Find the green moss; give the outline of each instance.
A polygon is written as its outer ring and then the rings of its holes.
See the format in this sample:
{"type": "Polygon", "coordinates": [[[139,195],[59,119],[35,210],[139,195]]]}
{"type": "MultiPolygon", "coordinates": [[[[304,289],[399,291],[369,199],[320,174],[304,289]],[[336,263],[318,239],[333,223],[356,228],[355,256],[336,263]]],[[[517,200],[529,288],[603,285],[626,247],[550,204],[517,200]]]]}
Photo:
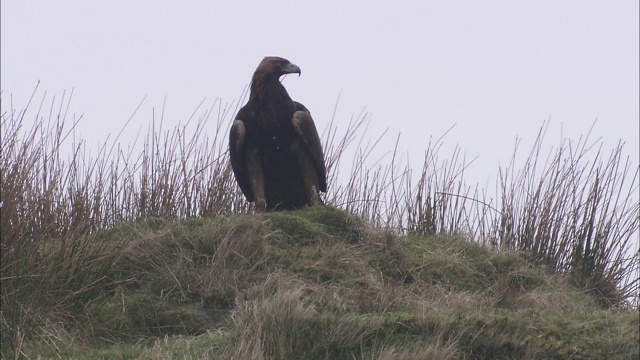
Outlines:
{"type": "Polygon", "coordinates": [[[269,221],[272,229],[280,234],[280,238],[288,245],[306,245],[318,243],[329,238],[328,234],[324,233],[322,227],[302,217],[298,216],[294,213],[288,212],[279,212],[266,215],[269,221]]]}
{"type": "Polygon", "coordinates": [[[360,219],[341,210],[328,206],[314,206],[295,211],[291,211],[271,213],[267,214],[266,218],[270,220],[272,229],[279,231],[286,235],[287,239],[304,244],[314,243],[324,241],[339,241],[349,243],[357,243],[364,235],[364,223],[360,219]]]}
{"type": "Polygon", "coordinates": [[[302,209],[297,213],[302,217],[317,224],[321,224],[328,233],[341,239],[349,243],[357,242],[366,236],[365,230],[366,226],[361,219],[342,210],[329,206],[315,206],[302,209]]]}

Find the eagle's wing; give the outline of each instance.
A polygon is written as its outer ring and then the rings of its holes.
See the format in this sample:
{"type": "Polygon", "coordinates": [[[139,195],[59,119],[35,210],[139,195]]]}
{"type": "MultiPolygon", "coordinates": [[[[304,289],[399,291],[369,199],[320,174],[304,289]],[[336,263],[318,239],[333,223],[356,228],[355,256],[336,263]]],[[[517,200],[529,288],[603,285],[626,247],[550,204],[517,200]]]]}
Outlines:
{"type": "Polygon", "coordinates": [[[313,120],[309,112],[304,106],[299,103],[295,102],[296,107],[296,111],[293,116],[292,121],[296,132],[306,146],[306,147],[310,154],[318,177],[318,185],[320,191],[326,192],[327,188],[326,175],[326,169],[324,161],[324,157],[320,139],[313,120]]]}
{"type": "Polygon", "coordinates": [[[247,167],[245,150],[246,148],[244,144],[246,136],[246,129],[243,121],[239,119],[235,119],[231,127],[229,139],[229,149],[231,165],[237,182],[246,198],[249,202],[253,201],[254,196],[250,185],[250,181],[247,167]]]}

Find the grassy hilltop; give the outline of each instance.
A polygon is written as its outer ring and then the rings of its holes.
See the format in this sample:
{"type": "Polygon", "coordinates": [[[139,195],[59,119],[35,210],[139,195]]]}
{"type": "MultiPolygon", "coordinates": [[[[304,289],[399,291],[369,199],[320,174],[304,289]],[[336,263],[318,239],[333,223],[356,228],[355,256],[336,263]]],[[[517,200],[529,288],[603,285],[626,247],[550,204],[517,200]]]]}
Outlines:
{"type": "Polygon", "coordinates": [[[209,109],[197,109],[186,123],[168,132],[153,118],[147,134],[136,144],[122,147],[117,138],[95,146],[75,137],[76,117],[69,126],[69,97],[36,100],[37,91],[21,111],[1,100],[0,185],[0,321],[2,358],[147,359],[578,359],[586,358],[637,359],[639,355],[638,279],[639,189],[640,169],[625,157],[622,143],[607,154],[587,137],[563,142],[546,156],[542,155],[543,126],[527,159],[519,165],[515,152],[510,165],[499,169],[495,196],[466,184],[463,177],[467,164],[457,148],[451,156],[440,160],[440,141],[426,143],[422,168],[416,173],[393,152],[371,165],[371,152],[378,142],[365,140],[366,113],[339,130],[333,122],[323,134],[330,190],[323,197],[328,206],[256,215],[237,188],[228,162],[226,127],[234,113],[233,106],[217,102],[209,109]],[[347,153],[356,153],[347,177],[339,176],[347,153]],[[205,125],[217,113],[216,126],[205,125]]]}
{"type": "Polygon", "coordinates": [[[61,296],[68,296],[79,307],[71,322],[50,306],[65,306],[64,299],[46,299],[34,289],[32,316],[41,320],[35,341],[21,349],[30,358],[123,359],[195,358],[214,359],[536,359],[592,358],[631,359],[638,357],[638,313],[634,310],[606,309],[571,283],[571,279],[552,274],[548,269],[531,266],[516,252],[496,252],[458,238],[441,236],[397,236],[387,231],[370,227],[360,219],[329,206],[265,215],[238,215],[171,222],[159,219],[121,225],[79,240],[83,249],[72,257],[83,262],[59,264],[62,248],[51,248],[41,257],[39,266],[50,271],[40,281],[54,282],[61,296]]]}

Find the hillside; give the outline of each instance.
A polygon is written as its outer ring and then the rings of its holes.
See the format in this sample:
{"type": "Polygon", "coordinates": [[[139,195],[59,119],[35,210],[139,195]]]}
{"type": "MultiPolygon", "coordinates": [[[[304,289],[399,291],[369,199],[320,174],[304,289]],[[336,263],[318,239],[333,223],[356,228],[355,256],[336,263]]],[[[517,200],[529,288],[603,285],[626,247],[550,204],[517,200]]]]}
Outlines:
{"type": "MultiPolygon", "coordinates": [[[[173,222],[157,219],[125,224],[81,238],[73,243],[53,242],[40,249],[39,263],[43,283],[55,278],[58,293],[38,292],[38,282],[22,288],[32,291],[30,303],[21,308],[40,324],[29,335],[3,334],[2,358],[10,358],[17,347],[25,358],[124,359],[499,359],[637,359],[639,354],[639,322],[637,310],[608,309],[573,285],[572,279],[529,264],[516,252],[498,252],[460,238],[398,235],[374,227],[343,211],[324,205],[297,211],[254,215],[224,215],[173,222]],[[66,263],[58,260],[75,251],[66,263]]],[[[16,290],[15,301],[23,301],[26,295],[16,290]]],[[[16,309],[5,302],[3,309],[16,309]]],[[[14,319],[6,311],[2,318],[14,319]]]]}

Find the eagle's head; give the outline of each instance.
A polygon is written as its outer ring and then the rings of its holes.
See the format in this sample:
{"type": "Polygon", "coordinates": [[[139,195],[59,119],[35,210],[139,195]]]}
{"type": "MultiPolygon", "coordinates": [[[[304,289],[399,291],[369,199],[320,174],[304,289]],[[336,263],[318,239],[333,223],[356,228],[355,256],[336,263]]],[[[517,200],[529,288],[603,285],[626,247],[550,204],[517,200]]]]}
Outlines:
{"type": "Polygon", "coordinates": [[[301,74],[301,71],[299,67],[288,60],[280,57],[272,57],[266,57],[261,61],[256,70],[256,73],[259,73],[265,76],[278,78],[283,75],[292,73],[296,73],[301,74]]]}

